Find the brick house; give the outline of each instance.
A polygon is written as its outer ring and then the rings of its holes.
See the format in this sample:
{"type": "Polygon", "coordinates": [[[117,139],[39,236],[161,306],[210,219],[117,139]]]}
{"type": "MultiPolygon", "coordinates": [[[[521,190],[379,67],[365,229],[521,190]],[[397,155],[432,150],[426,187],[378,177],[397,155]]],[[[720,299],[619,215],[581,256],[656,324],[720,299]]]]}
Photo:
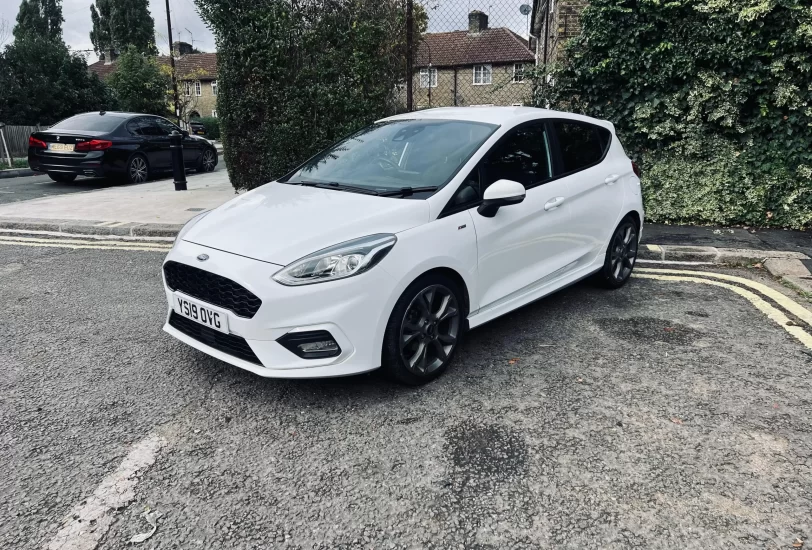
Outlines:
{"type": "Polygon", "coordinates": [[[581,31],[580,17],[583,10],[588,4],[588,0],[533,0],[531,19],[531,35],[536,38],[536,55],[540,64],[547,62],[554,62],[559,59],[563,45],[569,39],[579,36],[581,31]]]}
{"type": "MultiPolygon", "coordinates": [[[[191,53],[191,46],[183,42],[175,42],[173,46],[175,57],[175,66],[178,83],[178,92],[182,115],[182,119],[187,122],[190,118],[217,116],[216,98],[217,94],[217,53],[191,53]]],[[[98,62],[89,65],[88,69],[96,74],[103,80],[109,77],[116,69],[116,56],[114,52],[107,52],[98,62]]],[[[158,56],[158,61],[162,66],[169,67],[171,62],[168,56],[158,56]]]]}
{"type": "Polygon", "coordinates": [[[531,83],[523,78],[523,69],[535,63],[534,52],[528,48],[526,40],[507,28],[488,28],[488,15],[476,10],[469,13],[468,30],[424,34],[418,46],[414,64],[415,68],[413,79],[413,104],[415,109],[446,106],[490,105],[521,105],[530,101],[532,89],[531,83]]]}

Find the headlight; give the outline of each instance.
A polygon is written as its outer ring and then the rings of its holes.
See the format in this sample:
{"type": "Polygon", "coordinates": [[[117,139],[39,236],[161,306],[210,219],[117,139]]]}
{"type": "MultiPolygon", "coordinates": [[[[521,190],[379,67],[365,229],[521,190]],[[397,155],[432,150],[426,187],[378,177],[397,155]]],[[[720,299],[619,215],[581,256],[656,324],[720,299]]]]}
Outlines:
{"type": "Polygon", "coordinates": [[[273,276],[274,280],[286,286],[296,286],[323,282],[341,279],[362,273],[370,269],[386,256],[397,241],[396,235],[386,234],[376,234],[342,243],[319,251],[304,257],[283,268],[273,276]]]}
{"type": "Polygon", "coordinates": [[[198,214],[189,220],[181,229],[175,239],[173,246],[182,239],[185,234],[198,222],[209,213],[212,211],[210,209],[209,211],[205,211],[198,214]]]}

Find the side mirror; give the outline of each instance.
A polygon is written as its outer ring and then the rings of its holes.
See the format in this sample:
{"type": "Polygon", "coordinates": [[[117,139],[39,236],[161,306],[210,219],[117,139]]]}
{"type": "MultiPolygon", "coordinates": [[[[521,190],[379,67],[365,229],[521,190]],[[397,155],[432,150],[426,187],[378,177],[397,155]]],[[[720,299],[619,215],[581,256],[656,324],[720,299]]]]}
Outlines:
{"type": "Polygon", "coordinates": [[[189,137],[190,134],[189,133],[187,130],[182,130],[181,132],[184,138],[185,137],[189,137]]]}
{"type": "Polygon", "coordinates": [[[524,186],[516,181],[503,179],[497,181],[492,184],[485,190],[482,202],[478,209],[479,214],[485,217],[494,217],[500,207],[519,203],[524,200],[526,193],[524,186]]]}

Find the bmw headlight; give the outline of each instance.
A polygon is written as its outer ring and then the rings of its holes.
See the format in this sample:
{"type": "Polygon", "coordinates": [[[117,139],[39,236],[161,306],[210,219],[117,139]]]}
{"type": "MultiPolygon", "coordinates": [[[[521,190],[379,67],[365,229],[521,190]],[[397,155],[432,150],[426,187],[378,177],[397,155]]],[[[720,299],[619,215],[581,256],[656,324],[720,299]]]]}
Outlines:
{"type": "Polygon", "coordinates": [[[198,222],[209,213],[212,211],[210,210],[199,213],[188,221],[181,229],[177,235],[173,245],[180,241],[189,230],[198,222]]]}
{"type": "Polygon", "coordinates": [[[345,242],[319,251],[304,257],[285,267],[274,275],[273,279],[283,285],[292,286],[311,284],[341,279],[360,274],[368,270],[382,260],[395,244],[397,240],[396,236],[391,234],[377,234],[345,242]]]}

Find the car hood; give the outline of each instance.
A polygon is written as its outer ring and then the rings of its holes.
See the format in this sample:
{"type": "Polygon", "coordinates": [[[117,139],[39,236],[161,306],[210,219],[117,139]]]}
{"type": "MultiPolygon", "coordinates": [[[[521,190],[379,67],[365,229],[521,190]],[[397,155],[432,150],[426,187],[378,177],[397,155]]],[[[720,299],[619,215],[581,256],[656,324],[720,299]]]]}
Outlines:
{"type": "Polygon", "coordinates": [[[185,241],[251,258],[284,266],[302,257],[327,247],[356,238],[379,233],[397,233],[428,222],[430,213],[429,203],[424,200],[390,198],[333,190],[277,183],[270,183],[235,198],[212,211],[195,224],[183,237],[185,241]]]}

